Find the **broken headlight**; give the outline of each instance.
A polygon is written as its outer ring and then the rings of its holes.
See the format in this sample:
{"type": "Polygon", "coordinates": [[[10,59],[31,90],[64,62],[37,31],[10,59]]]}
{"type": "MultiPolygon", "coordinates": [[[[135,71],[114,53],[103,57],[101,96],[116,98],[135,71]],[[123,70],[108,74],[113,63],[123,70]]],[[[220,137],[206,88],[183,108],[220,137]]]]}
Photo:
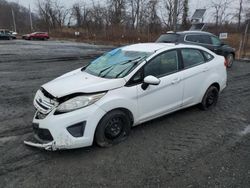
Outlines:
{"type": "Polygon", "coordinates": [[[104,93],[97,93],[99,94],[88,95],[84,95],[75,97],[68,100],[60,104],[57,108],[55,113],[57,114],[64,113],[76,110],[90,105],[94,103],[100,99],[106,94],[104,93]]]}

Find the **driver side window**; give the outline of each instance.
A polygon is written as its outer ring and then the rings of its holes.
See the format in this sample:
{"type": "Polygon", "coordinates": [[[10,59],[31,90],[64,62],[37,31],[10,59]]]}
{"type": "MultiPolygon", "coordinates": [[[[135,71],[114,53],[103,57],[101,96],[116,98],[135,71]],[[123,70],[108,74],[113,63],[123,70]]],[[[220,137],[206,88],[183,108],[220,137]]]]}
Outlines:
{"type": "Polygon", "coordinates": [[[216,37],[211,36],[212,44],[215,46],[220,46],[221,45],[221,41],[216,37]]]}
{"type": "Polygon", "coordinates": [[[176,49],[171,51],[165,52],[159,55],[152,60],[147,64],[145,65],[144,70],[144,77],[151,75],[157,77],[161,77],[175,72],[178,71],[178,57],[176,49]]]}

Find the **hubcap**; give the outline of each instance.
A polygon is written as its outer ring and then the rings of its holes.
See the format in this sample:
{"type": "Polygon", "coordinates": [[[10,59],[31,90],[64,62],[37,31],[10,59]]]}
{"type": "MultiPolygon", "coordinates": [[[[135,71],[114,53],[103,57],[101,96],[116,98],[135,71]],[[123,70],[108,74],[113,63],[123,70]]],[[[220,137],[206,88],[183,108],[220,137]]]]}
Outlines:
{"type": "Polygon", "coordinates": [[[114,117],[109,120],[105,129],[105,136],[110,139],[114,139],[118,137],[119,137],[122,132],[123,126],[123,121],[121,117],[114,117]]]}
{"type": "Polygon", "coordinates": [[[229,55],[227,59],[228,67],[232,67],[231,66],[233,62],[233,56],[231,55],[229,55]]]}
{"type": "Polygon", "coordinates": [[[213,105],[216,101],[217,95],[215,90],[214,90],[210,92],[209,93],[207,97],[206,103],[207,107],[209,107],[213,105]]]}

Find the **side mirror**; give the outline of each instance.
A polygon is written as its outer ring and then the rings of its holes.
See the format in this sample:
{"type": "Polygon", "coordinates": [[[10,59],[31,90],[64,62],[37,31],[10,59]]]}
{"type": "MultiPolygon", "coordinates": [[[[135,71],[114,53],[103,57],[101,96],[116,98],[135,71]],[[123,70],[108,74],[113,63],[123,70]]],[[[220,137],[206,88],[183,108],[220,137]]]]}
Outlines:
{"type": "Polygon", "coordinates": [[[149,85],[159,85],[160,83],[160,79],[159,79],[154,76],[148,75],[150,76],[145,77],[143,82],[142,86],[141,86],[143,90],[146,90],[149,85]]]}

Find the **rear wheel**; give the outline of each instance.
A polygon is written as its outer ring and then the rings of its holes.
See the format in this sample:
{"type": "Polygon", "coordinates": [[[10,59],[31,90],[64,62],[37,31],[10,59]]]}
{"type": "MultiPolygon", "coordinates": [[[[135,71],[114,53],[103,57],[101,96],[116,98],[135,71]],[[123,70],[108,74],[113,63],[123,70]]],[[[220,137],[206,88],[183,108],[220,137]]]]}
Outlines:
{"type": "Polygon", "coordinates": [[[200,104],[200,108],[203,110],[207,110],[215,106],[217,103],[219,95],[219,91],[218,90],[215,86],[210,86],[207,90],[204,96],[203,97],[202,102],[200,104]]]}
{"type": "Polygon", "coordinates": [[[99,147],[109,147],[120,142],[124,140],[128,137],[129,134],[131,129],[131,125],[130,120],[127,114],[120,110],[115,110],[108,113],[102,118],[97,127],[95,134],[95,141],[99,147]]]}
{"type": "Polygon", "coordinates": [[[234,60],[234,58],[233,54],[228,54],[226,58],[227,64],[227,68],[231,68],[233,64],[234,60]]]}

